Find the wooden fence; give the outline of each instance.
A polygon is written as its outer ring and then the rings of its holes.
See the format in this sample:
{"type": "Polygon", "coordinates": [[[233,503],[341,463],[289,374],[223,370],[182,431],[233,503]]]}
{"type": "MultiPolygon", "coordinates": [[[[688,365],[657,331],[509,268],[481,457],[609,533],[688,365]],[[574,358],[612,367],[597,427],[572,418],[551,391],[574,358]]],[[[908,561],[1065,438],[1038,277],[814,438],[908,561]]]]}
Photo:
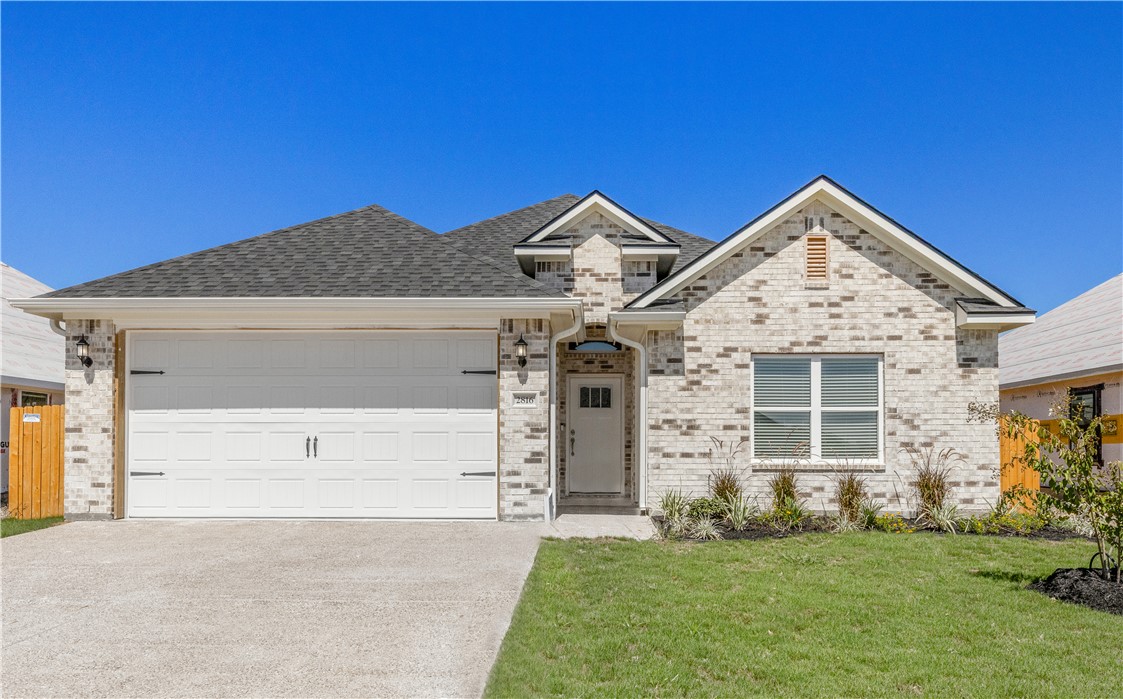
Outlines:
{"type": "Polygon", "coordinates": [[[1002,493],[1020,484],[1030,490],[1036,491],[1040,489],[1040,474],[1024,464],[1024,449],[1027,441],[1037,442],[1035,427],[1025,431],[1019,436],[1008,436],[1004,423],[1000,437],[1000,455],[1001,471],[1000,480],[1002,493]]]}
{"type": "Polygon", "coordinates": [[[63,515],[64,405],[15,408],[10,409],[9,466],[9,516],[18,519],[33,519],[63,515]]]}

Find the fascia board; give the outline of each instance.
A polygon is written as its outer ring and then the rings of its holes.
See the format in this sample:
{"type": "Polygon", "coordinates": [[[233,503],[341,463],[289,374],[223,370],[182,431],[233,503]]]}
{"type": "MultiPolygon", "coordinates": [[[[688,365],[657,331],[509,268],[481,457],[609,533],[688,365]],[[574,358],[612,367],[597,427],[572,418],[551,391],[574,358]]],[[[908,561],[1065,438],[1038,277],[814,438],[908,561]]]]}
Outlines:
{"type": "Polygon", "coordinates": [[[474,298],[237,298],[81,298],[15,299],[11,305],[29,313],[58,320],[106,319],[122,326],[137,327],[349,327],[394,325],[405,327],[415,324],[426,326],[457,327],[462,323],[490,327],[501,318],[549,318],[552,313],[567,312],[573,315],[581,315],[580,299],[567,298],[524,298],[502,299],[474,298]]]}

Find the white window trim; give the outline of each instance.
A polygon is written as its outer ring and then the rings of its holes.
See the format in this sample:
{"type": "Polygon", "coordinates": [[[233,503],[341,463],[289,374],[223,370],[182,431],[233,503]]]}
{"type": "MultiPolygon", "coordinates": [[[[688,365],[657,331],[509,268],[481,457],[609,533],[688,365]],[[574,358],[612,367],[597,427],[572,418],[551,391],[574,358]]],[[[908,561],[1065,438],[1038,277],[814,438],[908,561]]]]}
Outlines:
{"type": "Polygon", "coordinates": [[[750,463],[755,467],[771,465],[796,467],[804,465],[818,468],[831,465],[847,465],[867,467],[884,467],[885,431],[885,416],[884,355],[875,353],[755,353],[750,355],[749,375],[750,379],[749,403],[750,411],[750,434],[749,447],[750,463]],[[872,358],[877,360],[878,393],[877,412],[877,436],[878,442],[876,458],[834,460],[821,458],[821,416],[823,412],[854,412],[861,409],[857,407],[822,407],[821,402],[821,360],[832,358],[872,358]],[[757,457],[755,449],[756,432],[755,421],[755,359],[759,356],[773,358],[808,359],[811,363],[811,407],[767,407],[761,409],[767,412],[811,412],[811,443],[809,447],[810,456],[806,459],[757,457]]]}

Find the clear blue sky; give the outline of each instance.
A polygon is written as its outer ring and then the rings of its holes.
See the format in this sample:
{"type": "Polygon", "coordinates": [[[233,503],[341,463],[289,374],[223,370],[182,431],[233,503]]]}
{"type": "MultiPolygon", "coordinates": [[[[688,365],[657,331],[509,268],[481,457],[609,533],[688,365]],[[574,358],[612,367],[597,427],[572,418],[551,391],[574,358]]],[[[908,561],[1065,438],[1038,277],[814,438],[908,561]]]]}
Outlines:
{"type": "Polygon", "coordinates": [[[1045,311],[1123,270],[1123,4],[553,5],[5,4],[2,15],[2,259],[53,286],[63,286],[376,202],[439,232],[567,192],[600,189],[637,213],[713,238],[723,237],[819,173],[830,176],[1026,303],[1045,311]]]}

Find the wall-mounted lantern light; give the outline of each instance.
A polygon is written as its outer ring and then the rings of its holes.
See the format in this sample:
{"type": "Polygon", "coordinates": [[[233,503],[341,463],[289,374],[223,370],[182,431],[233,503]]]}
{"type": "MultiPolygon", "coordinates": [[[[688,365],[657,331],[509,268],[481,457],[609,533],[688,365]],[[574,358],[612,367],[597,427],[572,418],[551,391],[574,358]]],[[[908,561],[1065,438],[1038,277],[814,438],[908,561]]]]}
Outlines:
{"type": "Polygon", "coordinates": [[[79,338],[76,344],[77,357],[82,365],[87,368],[91,366],[93,362],[89,355],[89,343],[84,335],[79,338]]]}
{"type": "Polygon", "coordinates": [[[520,367],[524,367],[527,362],[527,352],[528,344],[520,333],[520,338],[515,344],[515,355],[520,367]]]}

